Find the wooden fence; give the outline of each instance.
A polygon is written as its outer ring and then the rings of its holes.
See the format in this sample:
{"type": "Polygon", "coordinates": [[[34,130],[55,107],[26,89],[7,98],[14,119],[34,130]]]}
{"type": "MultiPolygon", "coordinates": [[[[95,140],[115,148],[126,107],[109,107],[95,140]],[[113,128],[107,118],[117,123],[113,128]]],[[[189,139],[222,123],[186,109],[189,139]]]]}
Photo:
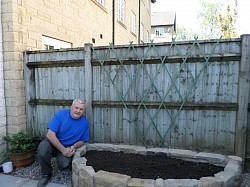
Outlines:
{"type": "Polygon", "coordinates": [[[28,127],[32,127],[37,136],[44,136],[48,125],[55,112],[63,108],[68,108],[74,98],[84,98],[87,102],[86,116],[90,123],[91,135],[91,142],[120,143],[136,145],[143,145],[147,147],[168,147],[239,155],[243,158],[250,152],[250,147],[246,151],[247,123],[247,118],[249,94],[249,70],[250,48],[250,35],[243,35],[240,39],[200,41],[196,40],[188,42],[176,42],[156,44],[135,45],[94,47],[90,44],[86,44],[83,48],[49,51],[25,51],[25,81],[27,104],[27,119],[28,127]]]}

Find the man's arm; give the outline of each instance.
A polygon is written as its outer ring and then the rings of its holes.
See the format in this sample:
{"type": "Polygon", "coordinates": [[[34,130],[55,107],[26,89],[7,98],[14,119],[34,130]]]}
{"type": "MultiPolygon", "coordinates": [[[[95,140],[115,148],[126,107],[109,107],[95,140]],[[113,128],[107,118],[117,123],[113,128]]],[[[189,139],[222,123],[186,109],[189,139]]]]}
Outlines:
{"type": "Polygon", "coordinates": [[[49,140],[53,145],[55,147],[65,156],[70,157],[74,154],[74,150],[73,152],[70,148],[65,148],[60,142],[56,136],[56,134],[54,132],[49,129],[48,128],[47,137],[49,140]]]}
{"type": "Polygon", "coordinates": [[[78,141],[72,146],[76,149],[84,145],[84,142],[82,141],[78,141]]]}

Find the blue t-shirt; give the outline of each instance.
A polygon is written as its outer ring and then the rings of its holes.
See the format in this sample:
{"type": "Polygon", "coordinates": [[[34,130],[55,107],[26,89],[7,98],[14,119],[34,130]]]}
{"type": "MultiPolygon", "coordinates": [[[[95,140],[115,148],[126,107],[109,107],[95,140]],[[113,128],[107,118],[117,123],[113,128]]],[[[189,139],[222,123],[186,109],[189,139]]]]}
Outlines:
{"type": "Polygon", "coordinates": [[[75,142],[80,141],[86,142],[89,141],[89,125],[87,120],[82,115],[79,119],[75,119],[71,117],[69,108],[64,110],[61,110],[57,112],[53,118],[48,126],[48,130],[49,129],[55,133],[57,137],[61,144],[65,146],[65,147],[73,145],[75,142]]]}

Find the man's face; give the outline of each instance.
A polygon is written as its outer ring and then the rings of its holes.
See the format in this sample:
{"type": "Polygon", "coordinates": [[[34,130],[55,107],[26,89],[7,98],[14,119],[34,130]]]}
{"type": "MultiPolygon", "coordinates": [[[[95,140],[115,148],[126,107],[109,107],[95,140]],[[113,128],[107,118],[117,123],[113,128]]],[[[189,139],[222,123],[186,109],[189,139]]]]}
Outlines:
{"type": "Polygon", "coordinates": [[[75,102],[71,107],[70,113],[72,118],[77,119],[78,119],[82,116],[85,111],[85,104],[82,104],[78,102],[75,102]]]}

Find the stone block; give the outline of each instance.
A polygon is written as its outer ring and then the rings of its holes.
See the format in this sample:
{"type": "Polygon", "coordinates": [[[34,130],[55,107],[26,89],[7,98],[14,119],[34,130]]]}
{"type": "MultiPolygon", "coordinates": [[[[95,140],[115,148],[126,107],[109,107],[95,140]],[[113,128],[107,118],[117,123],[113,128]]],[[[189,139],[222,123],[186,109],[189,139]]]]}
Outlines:
{"type": "MultiPolygon", "coordinates": [[[[5,136],[6,134],[6,125],[4,124],[3,126],[1,122],[0,127],[0,135],[1,135],[5,136]]],[[[1,136],[0,138],[1,140],[1,136]]]]}
{"type": "Polygon", "coordinates": [[[106,186],[112,187],[120,185],[118,186],[120,187],[126,187],[127,183],[130,179],[131,177],[126,175],[118,174],[119,173],[108,172],[100,170],[101,171],[98,171],[94,177],[94,183],[95,187],[108,187],[106,186]]]}
{"type": "Polygon", "coordinates": [[[76,150],[75,155],[74,153],[73,159],[81,158],[80,153],[81,152],[76,150]]]}
{"type": "Polygon", "coordinates": [[[26,124],[27,121],[25,120],[27,120],[26,115],[19,115],[15,118],[18,118],[16,119],[19,124],[26,124]]]}
{"type": "MultiPolygon", "coordinates": [[[[4,51],[9,52],[9,51],[13,51],[15,48],[16,43],[14,42],[8,42],[6,41],[4,46],[3,47],[4,51]]],[[[12,37],[10,36],[6,36],[6,38],[8,37],[12,37]]]]}
{"type": "Polygon", "coordinates": [[[3,119],[5,119],[6,113],[4,106],[5,105],[0,105],[0,123],[2,124],[7,122],[2,121],[1,118],[4,117],[3,119]]]}
{"type": "Polygon", "coordinates": [[[224,170],[225,171],[230,171],[234,172],[235,175],[240,175],[242,171],[242,168],[238,161],[232,160],[230,160],[227,164],[224,170]]]}
{"type": "Polygon", "coordinates": [[[95,173],[94,169],[90,166],[84,166],[80,168],[79,175],[79,187],[93,187],[94,185],[94,177],[95,173]]]}
{"type": "Polygon", "coordinates": [[[25,112],[24,106],[22,107],[7,107],[9,106],[6,107],[9,115],[14,116],[23,115],[25,112]]]}
{"type": "Polygon", "coordinates": [[[87,147],[87,151],[91,150],[104,151],[102,150],[109,151],[114,151],[115,149],[115,145],[109,144],[96,143],[94,144],[89,144],[87,147]]]}
{"type": "Polygon", "coordinates": [[[164,187],[164,180],[161,178],[159,178],[155,180],[155,187],[164,187]]]}
{"type": "Polygon", "coordinates": [[[27,41],[28,44],[29,42],[29,46],[35,48],[36,48],[37,44],[36,46],[36,40],[28,38],[27,41]]]}
{"type": "Polygon", "coordinates": [[[87,143],[85,144],[81,147],[77,149],[77,153],[78,151],[81,158],[82,157],[86,154],[87,150],[88,143],[87,145],[87,143]]]}
{"type": "Polygon", "coordinates": [[[225,165],[227,160],[227,158],[223,155],[215,153],[211,153],[201,152],[196,155],[196,159],[207,162],[212,164],[216,164],[225,165]]]}
{"type": "Polygon", "coordinates": [[[40,33],[35,32],[31,31],[28,31],[28,37],[29,39],[33,39],[38,41],[42,38],[41,37],[40,33]]]}
{"type": "Polygon", "coordinates": [[[22,80],[23,78],[23,73],[22,75],[23,72],[19,70],[12,70],[10,71],[5,71],[5,73],[6,79],[13,80],[22,80]]]}
{"type": "Polygon", "coordinates": [[[139,146],[133,146],[133,149],[135,149],[135,153],[143,155],[147,155],[146,154],[147,149],[145,147],[139,146]]]}
{"type": "Polygon", "coordinates": [[[33,17],[37,17],[38,13],[38,10],[36,9],[32,9],[34,8],[27,7],[26,10],[27,15],[29,15],[33,17]]]}
{"type": "Polygon", "coordinates": [[[164,181],[164,186],[167,187],[198,187],[198,180],[194,179],[168,179],[164,181]]]}
{"type": "Polygon", "coordinates": [[[224,183],[224,187],[231,187],[235,186],[236,183],[237,185],[237,181],[239,178],[239,176],[234,175],[234,172],[230,171],[222,171],[224,172],[220,172],[214,175],[217,179],[222,180],[224,183]]]}
{"type": "Polygon", "coordinates": [[[129,182],[128,180],[127,187],[154,187],[155,185],[155,180],[148,179],[144,179],[132,178],[129,182]]]}
{"type": "Polygon", "coordinates": [[[76,173],[78,176],[78,173],[80,169],[81,168],[85,166],[86,166],[86,162],[87,162],[86,158],[82,157],[82,158],[73,159],[72,164],[72,171],[76,173]]]}
{"type": "Polygon", "coordinates": [[[51,16],[45,13],[47,11],[42,12],[44,11],[38,11],[37,14],[38,19],[44,20],[45,21],[50,22],[51,16]]]}
{"type": "Polygon", "coordinates": [[[146,153],[147,155],[151,153],[153,153],[153,155],[169,155],[170,151],[169,153],[169,149],[165,148],[150,148],[146,150],[147,152],[146,153]]]}
{"type": "Polygon", "coordinates": [[[116,145],[115,148],[116,153],[117,152],[132,153],[137,153],[137,148],[136,150],[137,146],[125,145],[116,145]]]}
{"type": "Polygon", "coordinates": [[[12,12],[5,12],[4,14],[3,12],[2,21],[3,23],[7,23],[5,22],[11,23],[13,21],[12,16],[13,15],[12,12]]]}
{"type": "Polygon", "coordinates": [[[74,157],[74,159],[81,158],[79,157],[83,157],[86,152],[86,150],[87,144],[84,145],[76,150],[74,157]]]}
{"type": "Polygon", "coordinates": [[[8,130],[7,130],[9,134],[14,134],[19,132],[20,131],[25,129],[26,128],[23,128],[27,126],[22,127],[21,125],[16,125],[12,124],[14,125],[9,125],[7,126],[8,130]]]}
{"type": "Polygon", "coordinates": [[[11,89],[7,90],[6,88],[5,93],[9,93],[9,95],[8,96],[12,98],[20,98],[24,96],[24,90],[22,89],[11,89]]]}
{"type": "Polygon", "coordinates": [[[223,187],[224,183],[223,181],[214,177],[202,177],[199,181],[199,186],[204,187],[223,187]]]}
{"type": "Polygon", "coordinates": [[[79,175],[77,175],[77,174],[73,172],[72,175],[72,187],[78,187],[79,185],[79,175]]]}
{"type": "Polygon", "coordinates": [[[183,159],[184,158],[193,158],[191,159],[195,158],[195,157],[197,153],[193,151],[188,150],[176,149],[169,149],[169,155],[172,157],[179,157],[183,159]]]}
{"type": "Polygon", "coordinates": [[[227,157],[229,158],[229,159],[237,161],[241,163],[242,163],[242,158],[237,156],[231,155],[227,157]]]}
{"type": "MultiPolygon", "coordinates": [[[[18,71],[23,71],[23,67],[24,67],[23,61],[14,61],[10,63],[9,66],[10,70],[15,71],[13,70],[18,71]]],[[[19,81],[23,81],[23,82],[25,81],[21,80],[19,81]]]]}
{"type": "Polygon", "coordinates": [[[20,54],[17,52],[11,51],[13,52],[5,52],[4,59],[5,57],[5,61],[16,61],[20,60],[20,54]]]}

